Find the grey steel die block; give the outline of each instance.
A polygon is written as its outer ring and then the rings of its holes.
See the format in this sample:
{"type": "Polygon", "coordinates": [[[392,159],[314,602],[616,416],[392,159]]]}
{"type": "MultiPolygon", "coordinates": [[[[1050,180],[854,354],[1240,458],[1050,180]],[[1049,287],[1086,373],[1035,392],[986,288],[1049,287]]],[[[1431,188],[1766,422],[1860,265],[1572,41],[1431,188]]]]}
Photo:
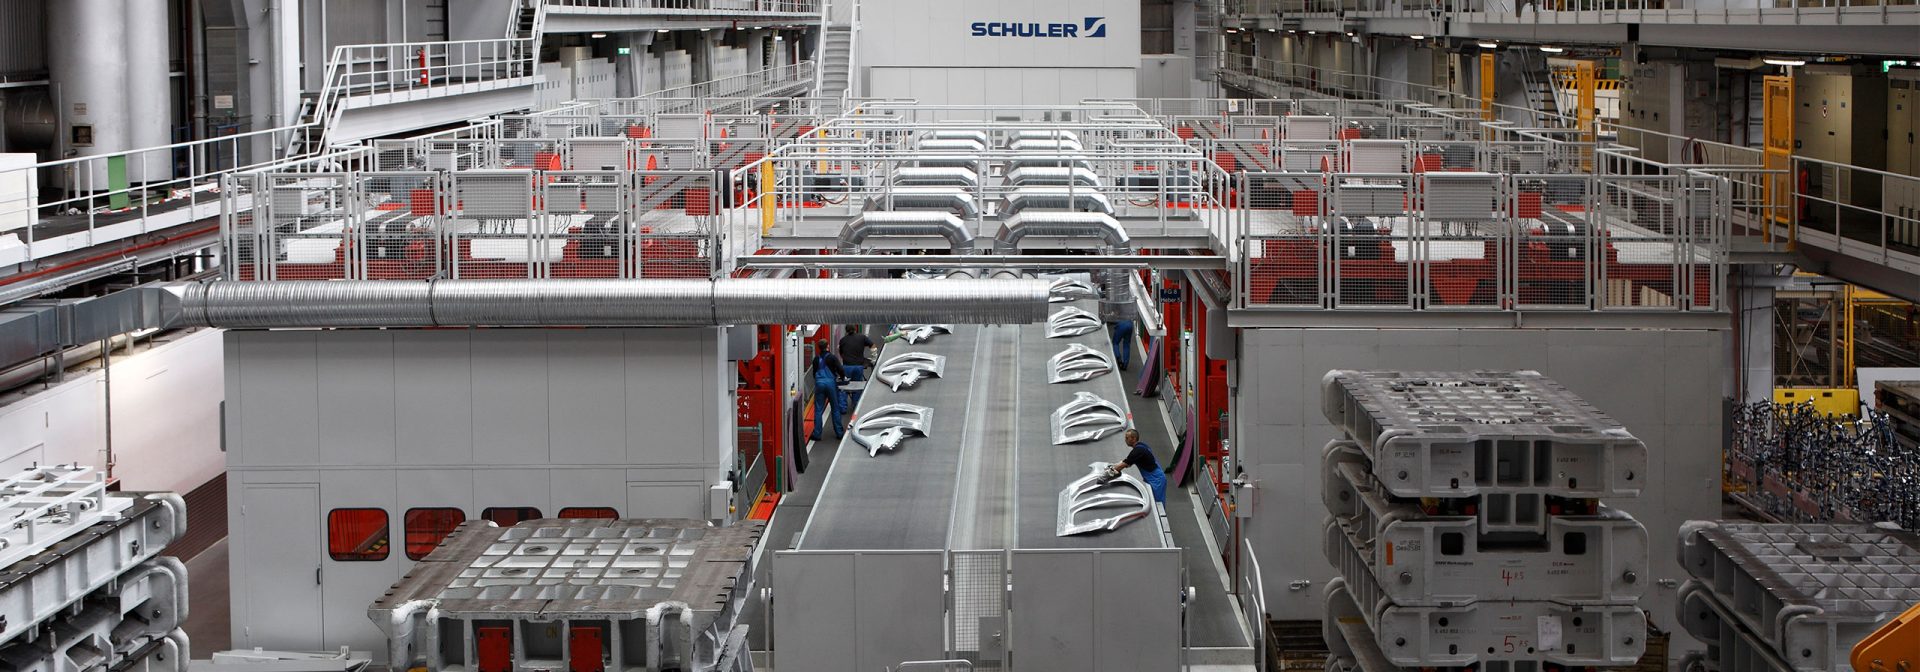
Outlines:
{"type": "Polygon", "coordinates": [[[1414,372],[1334,370],[1322,379],[1324,415],[1362,447],[1370,460],[1373,472],[1390,492],[1401,497],[1460,497],[1491,493],[1534,493],[1574,498],[1637,497],[1646,481],[1648,458],[1645,444],[1612,419],[1552,380],[1530,371],[1414,372]]]}

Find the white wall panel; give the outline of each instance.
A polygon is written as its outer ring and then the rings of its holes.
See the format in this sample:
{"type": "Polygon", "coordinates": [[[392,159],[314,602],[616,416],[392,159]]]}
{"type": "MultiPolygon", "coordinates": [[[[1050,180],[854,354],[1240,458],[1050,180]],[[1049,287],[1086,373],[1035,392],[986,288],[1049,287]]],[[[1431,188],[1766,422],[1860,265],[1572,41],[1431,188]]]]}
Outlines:
{"type": "Polygon", "coordinates": [[[317,375],[315,331],[290,331],[272,345],[249,339],[235,341],[239,353],[228,356],[230,465],[311,465],[316,463],[318,454],[317,375]]]}
{"type": "Polygon", "coordinates": [[[317,342],[317,356],[328,365],[317,368],[320,463],[343,465],[390,465],[395,461],[396,409],[392,340],[379,331],[344,331],[317,342]]]}
{"type": "Polygon", "coordinates": [[[909,96],[931,104],[970,104],[977,103],[1043,105],[1071,104],[1089,96],[1132,98],[1139,87],[1134,74],[1140,59],[1140,6],[1125,0],[1072,0],[1038,3],[1027,0],[987,0],[962,4],[940,0],[892,0],[864,5],[855,66],[864,71],[870,97],[909,96]],[[975,35],[975,23],[1033,26],[1052,36],[975,35]],[[984,69],[986,89],[976,95],[971,78],[945,78],[937,83],[927,80],[934,72],[984,69]],[[1089,37],[1089,24],[1104,26],[1104,36],[1089,37]],[[1125,77],[1098,74],[1107,70],[1125,72],[1125,77]],[[1035,77],[1034,71],[1052,73],[1035,77]]]}
{"type": "Polygon", "coordinates": [[[422,330],[394,340],[392,366],[395,376],[397,464],[466,464],[472,460],[473,405],[469,403],[447,403],[469,398],[473,384],[469,333],[464,331],[422,330]]]}
{"type": "Polygon", "coordinates": [[[572,339],[562,348],[551,349],[548,359],[552,383],[547,388],[549,406],[552,410],[549,432],[551,437],[552,461],[557,464],[623,464],[627,456],[625,423],[605,422],[606,418],[623,417],[627,400],[624,368],[606,365],[624,359],[625,343],[623,333],[615,331],[587,331],[572,339]]]}
{"type": "Polygon", "coordinates": [[[545,330],[475,330],[471,341],[473,376],[472,388],[474,461],[479,464],[513,464],[544,463],[549,461],[547,347],[545,330]]]}

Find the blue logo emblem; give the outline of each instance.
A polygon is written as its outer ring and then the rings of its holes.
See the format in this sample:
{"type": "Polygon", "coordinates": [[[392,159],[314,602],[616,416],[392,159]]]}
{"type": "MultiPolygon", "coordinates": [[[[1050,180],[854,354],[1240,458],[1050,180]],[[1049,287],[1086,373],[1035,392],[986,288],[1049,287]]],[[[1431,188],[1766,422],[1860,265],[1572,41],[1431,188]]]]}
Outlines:
{"type": "Polygon", "coordinates": [[[1004,22],[973,22],[970,26],[970,35],[974,37],[1023,37],[1046,38],[1105,38],[1107,31],[1105,17],[1085,17],[1081,23],[1044,23],[1032,22],[1026,23],[1004,22]]]}

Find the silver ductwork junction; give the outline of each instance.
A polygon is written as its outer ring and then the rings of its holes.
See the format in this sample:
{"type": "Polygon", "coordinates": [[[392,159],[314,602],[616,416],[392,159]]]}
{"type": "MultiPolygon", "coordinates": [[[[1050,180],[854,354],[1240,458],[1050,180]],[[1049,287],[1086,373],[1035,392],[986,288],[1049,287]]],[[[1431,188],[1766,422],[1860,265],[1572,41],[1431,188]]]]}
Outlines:
{"type": "Polygon", "coordinates": [[[1058,408],[1051,416],[1054,446],[1097,440],[1125,428],[1127,423],[1126,411],[1114,403],[1088,392],[1076,392],[1074,398],[1058,408]]]}
{"type": "Polygon", "coordinates": [[[897,392],[904,388],[911,388],[925,377],[942,377],[946,356],[921,352],[907,352],[890,358],[876,369],[874,378],[889,386],[890,390],[897,392]]]}
{"type": "Polygon", "coordinates": [[[1090,188],[1102,187],[1102,182],[1098,174],[1084,168],[1076,167],[1022,167],[1009,172],[1006,177],[1008,183],[1016,187],[1039,186],[1064,186],[1073,185],[1090,188]]]}
{"type": "Polygon", "coordinates": [[[870,199],[875,206],[885,210],[899,211],[908,210],[950,212],[968,219],[978,218],[979,211],[971,193],[959,187],[904,187],[875,193],[870,199]]]}
{"type": "MultiPolygon", "coordinates": [[[[1004,227],[995,239],[996,248],[1002,254],[1017,254],[1022,241],[1029,237],[1071,238],[1097,237],[1105,243],[1104,252],[1110,255],[1132,254],[1131,240],[1124,227],[1111,216],[1102,213],[1037,211],[1014,214],[1006,218],[1004,227]]],[[[1132,313],[1131,271],[1122,269],[1103,271],[1101,276],[1106,287],[1102,308],[1103,317],[1112,320],[1129,319],[1132,313]]]]}
{"type": "Polygon", "coordinates": [[[1150,515],[1154,510],[1151,488],[1136,477],[1123,472],[1109,476],[1107,470],[1111,465],[1099,462],[1089,464],[1089,473],[1066,486],[1058,496],[1057,536],[1069,536],[1102,530],[1113,530],[1124,524],[1150,515]],[[1119,512],[1076,523],[1079,514],[1090,510],[1120,507],[1119,512]]]}
{"type": "Polygon", "coordinates": [[[1014,132],[1012,136],[1013,141],[1041,139],[1062,139],[1078,141],[1079,137],[1076,132],[1070,130],[1056,129],[1025,129],[1014,132]]]}
{"type": "Polygon", "coordinates": [[[903,167],[895,169],[891,176],[891,183],[896,186],[941,187],[956,187],[968,189],[977,189],[979,184],[979,175],[974,169],[963,167],[903,167]]]}
{"type": "Polygon", "coordinates": [[[1050,138],[1026,138],[1017,139],[1010,143],[1009,149],[1016,151],[1084,151],[1083,147],[1077,140],[1069,138],[1054,139],[1050,138]]]}
{"type": "Polygon", "coordinates": [[[928,211],[865,212],[844,227],[839,236],[839,248],[844,252],[856,252],[869,237],[939,236],[946,238],[954,254],[966,254],[974,251],[974,234],[959,218],[950,212],[928,211]]]}
{"type": "Polygon", "coordinates": [[[1062,186],[1017,187],[1007,198],[1007,203],[1003,214],[1010,217],[1030,208],[1105,214],[1111,216],[1114,211],[1111,203],[1105,194],[1095,190],[1062,186]]]}
{"type": "MultiPolygon", "coordinates": [[[[1083,154],[1028,154],[1024,153],[1010,158],[1006,165],[1006,170],[1010,172],[1024,168],[1037,167],[1064,167],[1079,168],[1094,172],[1094,166],[1087,156],[1083,154]]],[[[923,166],[930,165],[923,159],[919,164],[923,166]]]]}
{"type": "Polygon", "coordinates": [[[979,153],[985,151],[986,145],[979,141],[967,138],[960,138],[940,139],[923,139],[917,143],[916,148],[923,151],[950,151],[979,153]]]}
{"type": "Polygon", "coordinates": [[[180,322],[166,326],[203,326],[246,329],[299,328],[614,326],[697,326],[824,323],[881,324],[934,319],[983,324],[1020,324],[1041,322],[1047,312],[1050,282],[1026,279],[917,281],[900,279],[788,279],[724,278],[716,280],[561,280],[311,281],[179,283],[155,287],[180,322]]]}
{"type": "Polygon", "coordinates": [[[978,130],[952,129],[941,129],[928,132],[924,137],[928,139],[951,140],[973,140],[983,146],[988,145],[989,137],[984,131],[978,130]]]}

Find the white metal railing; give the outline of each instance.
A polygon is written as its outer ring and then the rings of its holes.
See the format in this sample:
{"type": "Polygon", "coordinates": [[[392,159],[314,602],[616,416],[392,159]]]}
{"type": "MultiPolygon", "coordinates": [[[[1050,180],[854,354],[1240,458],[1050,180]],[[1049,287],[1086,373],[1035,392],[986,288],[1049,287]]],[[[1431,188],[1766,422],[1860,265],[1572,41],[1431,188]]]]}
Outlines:
{"type": "Polygon", "coordinates": [[[129,151],[117,154],[85,156],[38,163],[32,166],[0,171],[0,182],[17,183],[31,179],[43,186],[64,188],[65,197],[31,203],[25,199],[0,203],[0,221],[19,226],[0,232],[0,265],[13,265],[106,241],[96,237],[104,227],[127,228],[134,230],[114,233],[112,239],[149,232],[150,222],[159,215],[178,212],[182,220],[165,224],[170,226],[212,215],[198,212],[220,202],[219,177],[232,171],[262,167],[282,161],[274,144],[287,138],[287,128],[256,131],[129,151]],[[127,173],[132,165],[145,165],[145,179],[137,181],[127,173]]]}
{"type": "Polygon", "coordinates": [[[675,13],[778,14],[816,14],[824,3],[814,0],[543,0],[548,7],[617,10],[634,13],[675,13]]]}

